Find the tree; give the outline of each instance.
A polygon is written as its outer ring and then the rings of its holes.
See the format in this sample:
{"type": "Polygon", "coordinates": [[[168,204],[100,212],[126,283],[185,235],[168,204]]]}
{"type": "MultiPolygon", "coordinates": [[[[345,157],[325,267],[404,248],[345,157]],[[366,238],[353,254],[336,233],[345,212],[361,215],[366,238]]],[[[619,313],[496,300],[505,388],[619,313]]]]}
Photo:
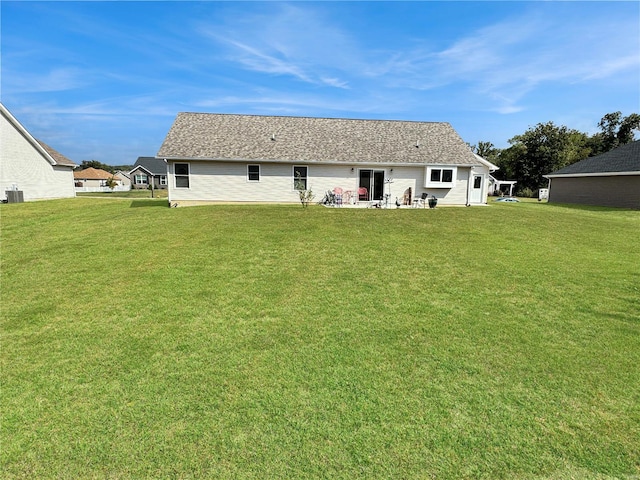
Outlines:
{"type": "Polygon", "coordinates": [[[528,129],[524,134],[513,137],[509,142],[512,146],[502,152],[497,165],[505,169],[507,174],[518,182],[518,190],[529,189],[534,192],[548,183],[542,176],[588,156],[589,149],[585,146],[588,138],[584,133],[575,130],[571,130],[564,126],[557,126],[551,121],[528,129]]]}
{"type": "Polygon", "coordinates": [[[114,176],[112,176],[105,182],[107,187],[108,187],[113,191],[117,185],[117,181],[115,180],[114,176]]]}
{"type": "Polygon", "coordinates": [[[635,112],[623,118],[621,111],[605,114],[597,125],[601,131],[593,135],[589,140],[589,146],[591,150],[591,156],[602,154],[620,146],[634,141],[635,135],[635,131],[640,130],[640,115],[635,112]]]}
{"type": "Polygon", "coordinates": [[[495,148],[494,144],[488,141],[479,141],[478,144],[471,147],[473,152],[494,164],[500,153],[500,149],[495,148]]]}
{"type": "Polygon", "coordinates": [[[295,189],[299,192],[299,198],[303,208],[306,208],[315,196],[311,190],[306,188],[305,182],[304,182],[299,174],[296,176],[296,180],[294,184],[295,189]]]}
{"type": "Polygon", "coordinates": [[[81,169],[91,168],[100,169],[104,170],[110,173],[115,173],[115,171],[112,166],[104,164],[96,160],[83,160],[80,166],[81,169]]]}

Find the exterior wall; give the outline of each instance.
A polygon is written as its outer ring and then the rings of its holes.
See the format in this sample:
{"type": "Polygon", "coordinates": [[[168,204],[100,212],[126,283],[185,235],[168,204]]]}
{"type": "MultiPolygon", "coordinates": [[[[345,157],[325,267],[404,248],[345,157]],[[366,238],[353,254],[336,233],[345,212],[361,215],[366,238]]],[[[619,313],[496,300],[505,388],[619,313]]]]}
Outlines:
{"type": "MultiPolygon", "coordinates": [[[[247,165],[257,163],[231,162],[184,161],[168,161],[169,202],[195,202],[199,201],[222,202],[299,203],[298,192],[294,189],[293,164],[275,163],[260,163],[260,181],[248,181],[247,165]],[[175,188],[174,163],[189,163],[189,188],[175,188]]],[[[326,192],[338,187],[356,192],[359,184],[359,169],[385,170],[385,178],[390,178],[393,182],[385,185],[385,193],[391,195],[389,202],[395,202],[396,197],[402,199],[404,191],[411,188],[413,198],[418,197],[424,192],[437,197],[440,205],[465,205],[468,198],[468,189],[469,168],[458,167],[457,179],[454,188],[425,188],[426,170],[424,166],[415,166],[345,165],[307,164],[301,162],[297,165],[308,166],[308,181],[307,186],[315,195],[314,202],[319,202],[326,192]]]]}
{"type": "Polygon", "coordinates": [[[559,178],[551,178],[548,203],[565,203],[640,209],[640,175],[628,175],[626,176],[579,177],[559,178]]]}
{"type": "Polygon", "coordinates": [[[13,189],[13,185],[17,185],[18,190],[23,191],[24,201],[59,198],[75,197],[73,168],[66,166],[52,166],[48,160],[37,150],[35,146],[16,129],[4,115],[0,115],[0,198],[4,198],[6,190],[13,189]]]}
{"type": "MultiPolygon", "coordinates": [[[[473,170],[469,169],[462,169],[467,171],[467,181],[473,181],[469,179],[472,179],[473,175],[482,175],[482,183],[480,195],[480,202],[474,202],[473,197],[470,189],[470,204],[486,204],[488,200],[488,196],[490,191],[491,186],[490,181],[490,172],[489,167],[484,165],[480,166],[474,166],[473,170]]],[[[469,185],[469,188],[472,188],[472,185],[469,185]]]]}
{"type": "Polygon", "coordinates": [[[81,183],[81,187],[90,188],[99,188],[104,186],[104,184],[105,180],[93,179],[85,179],[75,178],[76,188],[80,187],[79,183],[80,185],[81,183]]]}

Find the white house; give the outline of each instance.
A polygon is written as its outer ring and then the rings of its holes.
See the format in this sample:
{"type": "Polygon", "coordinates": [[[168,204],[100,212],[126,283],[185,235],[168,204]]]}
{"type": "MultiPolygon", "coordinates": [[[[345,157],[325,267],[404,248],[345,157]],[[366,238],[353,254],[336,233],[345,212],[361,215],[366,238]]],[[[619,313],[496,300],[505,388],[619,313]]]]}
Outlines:
{"type": "Polygon", "coordinates": [[[424,194],[438,198],[438,205],[478,205],[486,203],[489,173],[493,166],[488,162],[478,159],[448,123],[270,116],[189,113],[179,113],[156,156],[167,164],[169,202],[172,207],[210,202],[294,203],[299,201],[298,188],[313,190],[318,201],[325,192],[340,188],[345,192],[345,202],[364,202],[403,199],[411,191],[411,200],[424,194]]]}
{"type": "Polygon", "coordinates": [[[0,197],[5,198],[7,190],[17,190],[22,192],[23,199],[27,201],[34,200],[75,197],[73,170],[77,165],[50,147],[34,138],[0,102],[0,197]]]}

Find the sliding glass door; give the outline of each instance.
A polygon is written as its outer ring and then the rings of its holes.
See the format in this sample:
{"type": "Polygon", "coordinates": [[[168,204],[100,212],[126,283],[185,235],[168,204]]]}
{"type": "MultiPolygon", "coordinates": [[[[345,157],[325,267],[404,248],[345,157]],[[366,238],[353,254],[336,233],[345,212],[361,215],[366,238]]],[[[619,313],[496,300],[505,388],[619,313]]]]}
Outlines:
{"type": "Polygon", "coordinates": [[[363,169],[359,171],[359,188],[367,188],[368,200],[383,200],[384,194],[384,185],[385,171],[383,170],[363,169]]]}

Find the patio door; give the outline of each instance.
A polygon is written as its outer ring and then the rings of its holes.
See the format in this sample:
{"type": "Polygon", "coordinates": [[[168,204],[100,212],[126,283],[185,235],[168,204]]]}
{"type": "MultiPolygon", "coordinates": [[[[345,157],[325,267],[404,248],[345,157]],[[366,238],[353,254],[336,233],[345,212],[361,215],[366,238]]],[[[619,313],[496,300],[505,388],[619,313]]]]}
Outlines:
{"type": "Polygon", "coordinates": [[[382,200],[384,195],[384,170],[363,169],[359,171],[359,187],[367,188],[368,196],[368,200],[382,200]]]}
{"type": "Polygon", "coordinates": [[[471,196],[471,203],[482,203],[482,193],[483,179],[483,175],[473,174],[473,180],[471,196]]]}

